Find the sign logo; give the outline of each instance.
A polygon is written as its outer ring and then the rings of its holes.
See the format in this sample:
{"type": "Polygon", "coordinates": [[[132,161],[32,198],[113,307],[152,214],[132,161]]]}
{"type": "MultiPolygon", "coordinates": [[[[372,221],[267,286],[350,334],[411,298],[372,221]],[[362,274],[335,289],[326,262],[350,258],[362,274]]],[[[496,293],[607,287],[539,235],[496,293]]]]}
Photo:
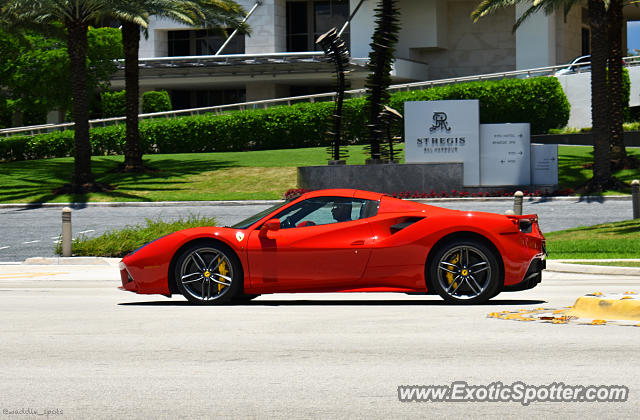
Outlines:
{"type": "Polygon", "coordinates": [[[444,112],[434,112],[432,117],[433,121],[433,125],[430,127],[429,131],[433,133],[433,132],[438,130],[443,131],[450,132],[451,128],[447,121],[447,114],[444,112]]]}
{"type": "Polygon", "coordinates": [[[238,242],[242,242],[242,241],[244,238],[244,233],[239,231],[240,232],[236,232],[236,238],[238,242]]]}

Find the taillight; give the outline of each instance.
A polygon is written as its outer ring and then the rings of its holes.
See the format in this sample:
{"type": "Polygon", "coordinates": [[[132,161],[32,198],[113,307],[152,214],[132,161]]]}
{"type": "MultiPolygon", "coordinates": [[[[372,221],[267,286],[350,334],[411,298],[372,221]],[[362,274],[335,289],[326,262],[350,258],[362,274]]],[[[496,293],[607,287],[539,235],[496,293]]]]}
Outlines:
{"type": "Polygon", "coordinates": [[[512,221],[516,225],[517,225],[519,230],[524,233],[532,233],[534,223],[537,223],[537,215],[527,215],[523,216],[515,215],[507,215],[507,218],[512,221]]]}
{"type": "Polygon", "coordinates": [[[519,228],[521,232],[526,233],[531,233],[532,231],[532,226],[533,224],[531,220],[525,220],[520,220],[519,223],[519,228]]]}

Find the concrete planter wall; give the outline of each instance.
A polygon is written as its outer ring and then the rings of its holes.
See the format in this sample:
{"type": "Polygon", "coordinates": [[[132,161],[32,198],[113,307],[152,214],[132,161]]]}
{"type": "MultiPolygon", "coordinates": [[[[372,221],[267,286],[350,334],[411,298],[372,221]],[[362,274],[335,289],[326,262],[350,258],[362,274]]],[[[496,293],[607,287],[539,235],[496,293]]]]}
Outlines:
{"type": "Polygon", "coordinates": [[[298,167],[298,187],[313,190],[331,188],[351,188],[391,194],[399,192],[410,191],[428,192],[432,190],[441,191],[463,190],[463,163],[425,163],[423,164],[384,164],[362,165],[338,165],[298,167]]]}

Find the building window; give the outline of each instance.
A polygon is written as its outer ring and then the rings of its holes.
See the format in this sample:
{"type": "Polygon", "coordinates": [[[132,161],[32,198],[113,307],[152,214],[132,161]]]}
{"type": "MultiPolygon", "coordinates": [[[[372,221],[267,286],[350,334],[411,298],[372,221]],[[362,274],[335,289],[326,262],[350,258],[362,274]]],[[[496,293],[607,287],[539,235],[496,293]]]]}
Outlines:
{"type": "MultiPolygon", "coordinates": [[[[228,37],[218,31],[204,30],[199,30],[195,32],[195,46],[196,48],[195,55],[214,55],[224,43],[228,37]]],[[[222,52],[221,54],[245,54],[245,39],[243,34],[236,34],[222,52]]],[[[231,34],[232,30],[228,32],[231,34]]]]}
{"type": "Polygon", "coordinates": [[[191,55],[190,50],[190,31],[170,31],[168,34],[168,56],[187,56],[191,55]]]}
{"type": "MultiPolygon", "coordinates": [[[[286,23],[287,51],[292,52],[320,50],[320,47],[315,44],[315,40],[321,35],[333,27],[340,30],[349,17],[349,2],[346,0],[331,0],[327,1],[288,1],[286,6],[286,23]]],[[[343,33],[342,37],[349,48],[349,28],[343,33]]]]}
{"type": "Polygon", "coordinates": [[[173,109],[187,109],[239,103],[246,101],[245,89],[227,89],[225,90],[174,90],[170,91],[170,95],[173,109]]]}
{"type": "MultiPolygon", "coordinates": [[[[168,36],[168,56],[185,56],[214,55],[223,44],[228,37],[220,30],[183,30],[181,31],[169,31],[168,36]]],[[[245,54],[245,36],[241,34],[236,34],[229,44],[225,48],[221,54],[245,54]]],[[[232,30],[227,31],[230,34],[232,30]]]]}

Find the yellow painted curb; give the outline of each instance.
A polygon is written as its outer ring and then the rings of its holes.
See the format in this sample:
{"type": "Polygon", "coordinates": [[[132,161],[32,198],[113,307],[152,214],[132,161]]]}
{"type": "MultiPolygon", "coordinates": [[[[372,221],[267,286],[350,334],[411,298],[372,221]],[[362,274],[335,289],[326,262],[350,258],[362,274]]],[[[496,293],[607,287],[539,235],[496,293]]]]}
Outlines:
{"type": "Polygon", "coordinates": [[[613,320],[640,320],[640,300],[628,295],[618,297],[614,297],[610,295],[595,295],[580,296],[576,301],[572,308],[565,314],[568,316],[582,318],[613,320]]]}

